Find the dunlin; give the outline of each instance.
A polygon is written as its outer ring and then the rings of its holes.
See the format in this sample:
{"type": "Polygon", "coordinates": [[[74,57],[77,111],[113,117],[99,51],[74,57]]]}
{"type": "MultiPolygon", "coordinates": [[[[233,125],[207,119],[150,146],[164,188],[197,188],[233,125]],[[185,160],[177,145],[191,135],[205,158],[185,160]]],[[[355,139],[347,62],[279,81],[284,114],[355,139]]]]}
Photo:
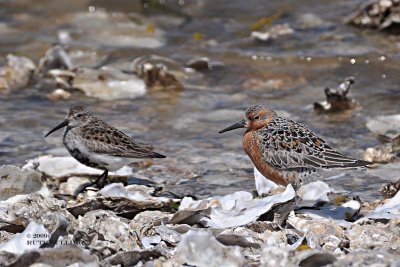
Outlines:
{"type": "Polygon", "coordinates": [[[327,142],[304,125],[283,117],[278,116],[277,113],[261,105],[256,105],[246,110],[246,118],[220,131],[221,133],[240,128],[247,128],[242,140],[243,148],[259,172],[269,179],[278,184],[283,185],[291,184],[298,185],[309,181],[317,169],[346,168],[366,167],[370,162],[355,159],[348,157],[337,151],[327,144],[327,142]]]}
{"type": "Polygon", "coordinates": [[[64,121],[46,134],[45,137],[61,128],[66,127],[63,134],[63,142],[70,154],[81,163],[87,166],[102,170],[105,172],[92,183],[86,185],[79,191],[83,191],[87,187],[92,185],[103,186],[109,171],[115,171],[128,164],[139,161],[146,158],[165,158],[165,156],[152,151],[152,146],[138,143],[124,133],[92,115],[83,105],[70,108],[64,121]]]}

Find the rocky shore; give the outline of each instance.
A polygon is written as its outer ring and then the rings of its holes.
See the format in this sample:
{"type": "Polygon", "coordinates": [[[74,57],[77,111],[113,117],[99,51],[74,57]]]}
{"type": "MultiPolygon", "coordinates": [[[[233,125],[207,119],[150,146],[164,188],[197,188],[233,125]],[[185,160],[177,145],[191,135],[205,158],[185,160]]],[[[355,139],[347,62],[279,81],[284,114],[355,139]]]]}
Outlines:
{"type": "Polygon", "coordinates": [[[400,262],[400,193],[396,193],[393,197],[372,202],[361,202],[359,198],[336,192],[325,183],[320,181],[303,186],[296,193],[290,184],[287,188],[276,188],[261,197],[245,191],[198,200],[188,196],[179,198],[156,184],[143,185],[133,184],[125,186],[130,171],[128,167],[110,176],[111,183],[99,191],[89,190],[75,199],[72,195],[79,185],[86,182],[95,171],[80,164],[67,157],[42,157],[28,162],[24,167],[0,166],[1,183],[0,220],[0,266],[7,266],[223,266],[398,266],[400,262]]]}

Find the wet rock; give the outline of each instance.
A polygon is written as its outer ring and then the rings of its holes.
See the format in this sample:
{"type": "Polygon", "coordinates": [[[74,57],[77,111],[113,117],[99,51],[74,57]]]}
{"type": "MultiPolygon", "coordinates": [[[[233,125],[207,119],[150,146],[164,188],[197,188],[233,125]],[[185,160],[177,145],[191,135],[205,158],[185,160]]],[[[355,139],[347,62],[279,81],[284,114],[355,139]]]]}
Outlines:
{"type": "MultiPolygon", "coordinates": [[[[13,238],[14,234],[15,233],[10,233],[9,231],[5,231],[9,229],[7,229],[5,230],[0,230],[0,244],[3,244],[7,242],[13,238]]],[[[0,249],[1,251],[1,246],[3,245],[0,245],[0,249]]],[[[1,259],[0,261],[1,263],[1,259]]]]}
{"type": "Polygon", "coordinates": [[[224,66],[223,65],[223,63],[221,62],[216,61],[214,62],[209,59],[210,58],[204,57],[202,58],[195,58],[190,60],[186,63],[186,67],[193,69],[197,71],[203,71],[212,70],[216,68],[224,66]]]}
{"type": "Polygon", "coordinates": [[[336,257],[333,255],[329,253],[321,251],[311,250],[304,250],[306,251],[301,251],[295,255],[295,259],[292,260],[296,263],[296,265],[303,267],[320,266],[325,266],[333,263],[336,261],[336,257]]]}
{"type": "Polygon", "coordinates": [[[280,247],[283,248],[290,247],[286,233],[277,229],[272,230],[266,229],[263,231],[254,231],[246,225],[246,226],[234,228],[235,229],[225,229],[218,233],[216,233],[216,237],[218,241],[225,245],[235,246],[239,246],[245,248],[260,248],[264,246],[264,245],[280,247]]]}
{"type": "Polygon", "coordinates": [[[364,153],[364,160],[377,163],[386,163],[391,161],[395,159],[397,155],[397,153],[398,152],[394,151],[394,148],[392,144],[384,144],[386,145],[376,147],[374,148],[367,148],[365,152],[364,153]]]}
{"type": "Polygon", "coordinates": [[[18,255],[16,255],[16,254],[4,251],[0,251],[0,263],[4,265],[4,266],[8,266],[17,259],[18,255]]]}
{"type": "Polygon", "coordinates": [[[275,223],[274,222],[264,221],[256,221],[245,225],[244,227],[248,228],[254,232],[261,233],[265,232],[267,230],[271,232],[272,231],[277,231],[281,230],[281,227],[275,223]]]}
{"type": "Polygon", "coordinates": [[[81,68],[77,70],[72,86],[84,92],[87,96],[109,101],[119,99],[133,99],[142,96],[146,93],[145,85],[142,80],[134,75],[125,73],[118,69],[112,67],[104,66],[103,67],[96,69],[81,68]]]}
{"type": "Polygon", "coordinates": [[[82,249],[78,247],[70,245],[71,246],[64,246],[54,249],[46,249],[36,250],[25,253],[20,256],[14,261],[10,262],[10,266],[80,266],[99,267],[98,258],[87,250],[82,249]]]}
{"type": "Polygon", "coordinates": [[[218,241],[225,245],[232,246],[237,245],[235,246],[254,248],[261,248],[264,243],[263,236],[261,236],[266,234],[264,234],[256,233],[247,228],[241,227],[237,227],[239,228],[225,230],[218,234],[216,237],[218,241]]]}
{"type": "Polygon", "coordinates": [[[163,31],[153,26],[151,31],[149,31],[147,26],[150,22],[145,18],[133,13],[111,12],[107,12],[97,8],[95,12],[75,13],[71,20],[71,31],[75,37],[73,41],[83,42],[92,46],[94,45],[98,46],[99,45],[115,47],[140,47],[148,49],[162,47],[165,43],[163,31]]]}
{"type": "Polygon", "coordinates": [[[385,196],[390,198],[393,197],[399,192],[400,188],[400,178],[399,180],[395,182],[391,182],[381,187],[379,191],[385,196]]]}
{"type": "Polygon", "coordinates": [[[122,252],[121,252],[109,257],[102,262],[105,266],[111,265],[112,266],[134,266],[139,263],[142,262],[146,262],[159,257],[162,256],[161,252],[156,249],[152,249],[150,250],[122,252]]]}
{"type": "Polygon", "coordinates": [[[162,225],[154,227],[154,229],[159,236],[160,236],[162,240],[170,244],[175,245],[181,241],[182,237],[182,235],[186,233],[190,230],[194,229],[194,228],[188,225],[182,224],[180,225],[162,225]]]}
{"type": "Polygon", "coordinates": [[[294,253],[286,249],[274,246],[265,246],[262,251],[261,256],[260,262],[261,266],[269,267],[276,266],[324,266],[332,263],[336,261],[336,257],[331,254],[322,251],[312,250],[298,251],[294,253]]]}
{"type": "Polygon", "coordinates": [[[289,250],[278,247],[272,246],[266,246],[262,249],[260,261],[260,265],[264,267],[275,266],[279,267],[290,266],[289,263],[290,262],[289,255],[289,250]]]}
{"type": "Polygon", "coordinates": [[[308,220],[301,217],[297,216],[292,213],[289,216],[287,223],[289,224],[306,237],[307,243],[309,247],[318,249],[322,247],[325,250],[333,252],[339,247],[346,243],[346,237],[344,232],[340,226],[330,220],[324,219],[320,219],[308,220]]]}
{"type": "Polygon", "coordinates": [[[353,250],[352,252],[341,257],[331,265],[334,267],[353,266],[397,266],[400,262],[398,255],[395,255],[383,249],[365,250],[353,250]]]}
{"type": "Polygon", "coordinates": [[[398,251],[400,248],[400,236],[393,233],[390,228],[389,224],[375,223],[371,225],[367,224],[360,225],[356,224],[345,232],[346,236],[350,241],[350,249],[358,249],[362,248],[364,249],[383,248],[388,249],[394,251],[398,251]]]}
{"type": "Polygon", "coordinates": [[[143,79],[144,82],[148,88],[155,90],[180,90],[184,88],[181,83],[173,73],[169,69],[166,63],[174,65],[175,63],[174,61],[167,58],[160,57],[156,56],[146,56],[144,57],[140,57],[136,59],[132,62],[131,67],[132,71],[137,74],[139,78],[143,79]]]}
{"type": "Polygon", "coordinates": [[[71,93],[68,92],[63,89],[59,89],[61,88],[55,90],[51,93],[47,94],[47,98],[53,101],[60,101],[69,99],[71,97],[71,93]]]}
{"type": "Polygon", "coordinates": [[[170,210],[171,208],[172,199],[161,197],[154,197],[150,195],[154,193],[154,188],[152,188],[140,185],[131,185],[124,188],[122,183],[117,184],[113,183],[108,185],[99,191],[95,199],[89,198],[82,203],[69,207],[68,209],[75,217],[85,214],[91,210],[113,210],[117,215],[132,218],[137,214],[147,209],[151,209],[170,210]]]}
{"type": "Polygon", "coordinates": [[[70,225],[68,220],[65,216],[61,215],[57,218],[57,222],[53,229],[48,238],[48,242],[44,244],[41,245],[41,248],[50,248],[73,243],[71,242],[58,242],[61,240],[65,241],[69,239],[68,230],[72,231],[71,230],[71,228],[75,227],[77,225],[74,225],[68,229],[70,225]]]}
{"type": "Polygon", "coordinates": [[[142,245],[136,234],[130,228],[127,220],[125,221],[119,217],[112,211],[97,210],[95,211],[91,211],[87,213],[82,217],[79,217],[78,221],[79,225],[79,230],[87,234],[91,234],[95,233],[98,237],[97,242],[106,241],[110,242],[116,246],[112,247],[117,250],[130,251],[139,249],[142,245]]]}
{"type": "Polygon", "coordinates": [[[338,112],[348,110],[355,108],[356,103],[353,99],[348,97],[347,95],[350,89],[354,83],[354,77],[348,77],[335,89],[325,88],[325,92],[327,100],[322,102],[314,102],[314,109],[319,112],[325,113],[326,112],[338,112]]]}
{"type": "Polygon", "coordinates": [[[394,142],[396,139],[400,137],[400,114],[395,114],[397,115],[392,115],[378,116],[367,120],[366,126],[370,129],[369,130],[376,134],[382,139],[386,141],[394,142]]]}
{"type": "Polygon", "coordinates": [[[64,46],[57,44],[48,49],[43,57],[40,59],[38,69],[42,72],[46,72],[52,69],[70,70],[74,67],[72,62],[69,56],[64,47],[64,46]]]}
{"type": "Polygon", "coordinates": [[[251,34],[251,38],[258,41],[265,42],[266,42],[277,39],[282,36],[291,35],[295,32],[294,31],[287,23],[283,24],[280,24],[272,26],[269,30],[265,32],[253,31],[251,34]]]}
{"type": "Polygon", "coordinates": [[[20,194],[26,194],[38,191],[42,188],[42,184],[41,180],[43,175],[37,171],[23,170],[17,167],[13,166],[0,166],[0,200],[4,200],[12,196],[20,194]]]}
{"type": "MultiPolygon", "coordinates": [[[[73,84],[73,80],[75,77],[75,72],[73,71],[57,69],[52,69],[47,72],[47,75],[52,79],[50,82],[55,85],[54,86],[66,89],[71,89],[73,84]]],[[[64,93],[58,92],[56,96],[55,93],[58,89],[57,89],[52,93],[47,95],[52,101],[53,99],[49,97],[51,96],[54,98],[57,96],[56,100],[59,96],[64,95],[65,98],[69,94],[68,92],[64,93]]]]}
{"type": "Polygon", "coordinates": [[[370,28],[377,29],[381,30],[386,29],[392,26],[397,26],[400,22],[400,4],[398,0],[372,0],[364,3],[346,18],[346,22],[353,25],[365,28],[370,28]]]}
{"type": "Polygon", "coordinates": [[[174,255],[182,265],[184,263],[201,267],[216,266],[242,266],[244,262],[244,257],[242,256],[238,247],[227,247],[218,242],[211,233],[204,231],[197,231],[191,230],[183,236],[181,241],[177,247],[174,255]]]}
{"type": "Polygon", "coordinates": [[[4,214],[0,213],[0,219],[8,223],[26,226],[33,220],[44,225],[44,226],[48,231],[53,232],[57,227],[59,223],[60,217],[67,219],[70,224],[70,228],[74,226],[75,220],[72,215],[65,210],[66,203],[65,202],[54,198],[49,195],[45,196],[37,192],[22,197],[14,201],[6,208],[6,212],[4,214]]]}
{"type": "Polygon", "coordinates": [[[75,69],[83,68],[87,68],[94,69],[98,68],[106,63],[109,57],[109,55],[107,54],[103,54],[97,51],[87,50],[72,50],[68,52],[68,55],[75,69]]]}
{"type": "Polygon", "coordinates": [[[28,85],[33,75],[36,70],[35,64],[28,58],[24,57],[20,57],[10,54],[6,55],[7,63],[5,66],[0,67],[0,92],[3,91],[8,92],[17,89],[22,88],[28,85]]]}
{"type": "MultiPolygon", "coordinates": [[[[132,229],[134,229],[141,239],[145,237],[154,236],[159,234],[157,226],[164,227],[164,224],[168,223],[172,217],[172,214],[165,212],[154,210],[148,210],[140,213],[135,216],[129,224],[132,229]]],[[[142,242],[143,244],[143,239],[142,242]]]]}

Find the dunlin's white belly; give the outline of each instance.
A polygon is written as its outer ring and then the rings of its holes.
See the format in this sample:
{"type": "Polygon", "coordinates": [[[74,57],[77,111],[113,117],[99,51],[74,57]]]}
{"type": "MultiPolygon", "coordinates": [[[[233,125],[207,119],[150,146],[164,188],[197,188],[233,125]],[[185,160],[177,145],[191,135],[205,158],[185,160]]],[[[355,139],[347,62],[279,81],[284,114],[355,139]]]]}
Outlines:
{"type": "MultiPolygon", "coordinates": [[[[68,132],[64,134],[64,144],[72,156],[79,161],[84,164],[88,166],[100,169],[106,169],[110,171],[115,171],[130,163],[137,162],[141,161],[141,159],[127,158],[121,157],[117,157],[105,154],[98,154],[91,152],[84,142],[76,135],[72,133],[68,132]]],[[[73,129],[69,131],[73,131],[73,129]]]]}
{"type": "Polygon", "coordinates": [[[130,158],[118,157],[101,154],[92,154],[90,153],[86,155],[89,159],[91,161],[96,162],[100,165],[102,165],[110,171],[115,171],[125,166],[134,162],[138,162],[142,160],[140,159],[134,159],[130,158]]]}

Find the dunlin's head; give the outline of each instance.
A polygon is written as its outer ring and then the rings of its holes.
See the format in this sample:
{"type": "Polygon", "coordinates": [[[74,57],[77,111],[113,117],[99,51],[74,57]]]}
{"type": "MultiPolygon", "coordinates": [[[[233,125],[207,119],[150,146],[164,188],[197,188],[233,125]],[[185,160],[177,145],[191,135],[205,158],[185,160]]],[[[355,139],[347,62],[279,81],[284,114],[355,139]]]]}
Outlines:
{"type": "Polygon", "coordinates": [[[74,106],[69,109],[66,119],[60,124],[46,134],[45,137],[46,137],[52,133],[66,126],[70,128],[81,127],[86,125],[90,123],[92,117],[86,107],[82,106],[74,106]]]}
{"type": "Polygon", "coordinates": [[[223,133],[229,131],[240,128],[246,128],[249,130],[256,130],[261,128],[265,126],[276,116],[275,112],[261,105],[256,105],[247,109],[245,115],[245,119],[242,120],[220,131],[219,132],[219,133],[223,133]]]}

